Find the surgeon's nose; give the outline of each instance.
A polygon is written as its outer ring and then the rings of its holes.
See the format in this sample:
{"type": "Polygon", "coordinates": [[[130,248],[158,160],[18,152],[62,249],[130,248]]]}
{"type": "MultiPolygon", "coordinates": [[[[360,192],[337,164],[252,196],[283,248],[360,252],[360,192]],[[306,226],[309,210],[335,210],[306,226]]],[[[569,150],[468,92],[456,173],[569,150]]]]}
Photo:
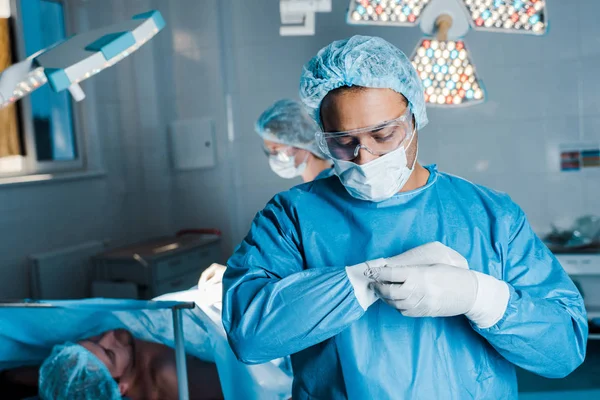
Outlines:
{"type": "Polygon", "coordinates": [[[353,161],[355,163],[359,165],[363,165],[377,158],[378,158],[378,156],[371,153],[367,150],[366,149],[361,147],[356,157],[353,161]]]}

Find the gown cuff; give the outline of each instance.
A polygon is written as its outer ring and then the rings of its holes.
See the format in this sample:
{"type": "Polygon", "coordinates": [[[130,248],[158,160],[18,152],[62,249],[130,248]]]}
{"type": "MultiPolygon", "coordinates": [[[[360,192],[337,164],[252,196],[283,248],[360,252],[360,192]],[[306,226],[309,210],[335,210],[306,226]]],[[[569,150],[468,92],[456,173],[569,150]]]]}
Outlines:
{"type": "Polygon", "coordinates": [[[365,275],[365,271],[370,268],[375,268],[384,267],[387,262],[384,258],[374,260],[348,267],[346,267],[346,271],[348,278],[354,289],[354,293],[361,307],[366,311],[378,298],[374,290],[369,286],[373,281],[365,275]]]}
{"type": "Polygon", "coordinates": [[[472,271],[477,279],[478,285],[476,299],[474,305],[470,311],[465,314],[479,329],[486,329],[492,327],[501,320],[505,313],[507,308],[510,295],[510,291],[508,285],[504,282],[493,277],[476,271],[472,271]]]}

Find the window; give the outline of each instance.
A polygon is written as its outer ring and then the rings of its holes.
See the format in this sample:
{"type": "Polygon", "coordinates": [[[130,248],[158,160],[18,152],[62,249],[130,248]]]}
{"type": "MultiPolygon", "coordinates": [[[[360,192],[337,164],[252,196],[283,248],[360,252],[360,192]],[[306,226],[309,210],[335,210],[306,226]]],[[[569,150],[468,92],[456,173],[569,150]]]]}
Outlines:
{"type": "MultiPolygon", "coordinates": [[[[54,160],[61,161],[72,160],[77,157],[76,144],[74,135],[72,101],[68,92],[55,93],[48,84],[30,94],[31,110],[33,121],[36,153],[38,161],[49,161],[54,160]]],[[[63,4],[56,2],[44,0],[21,0],[21,16],[25,49],[27,57],[66,38],[63,4]]]]}
{"type": "MultiPolygon", "coordinates": [[[[20,175],[82,169],[84,164],[81,152],[78,118],[78,108],[67,91],[59,93],[54,92],[49,85],[45,85],[19,101],[17,104],[20,116],[19,132],[21,147],[21,156],[11,156],[3,161],[0,153],[0,175],[20,175]]],[[[62,0],[12,0],[13,36],[13,49],[18,59],[23,59],[68,37],[68,13],[62,0]]]]}

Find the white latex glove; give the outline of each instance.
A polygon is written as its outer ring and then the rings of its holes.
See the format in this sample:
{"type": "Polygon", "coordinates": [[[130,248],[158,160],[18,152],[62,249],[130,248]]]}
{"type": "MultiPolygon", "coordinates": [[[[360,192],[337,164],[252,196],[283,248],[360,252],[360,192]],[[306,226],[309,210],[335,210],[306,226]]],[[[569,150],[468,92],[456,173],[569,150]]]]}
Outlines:
{"type": "Polygon", "coordinates": [[[468,269],[468,263],[459,253],[439,242],[430,242],[407,251],[394,257],[377,259],[358,264],[350,267],[346,267],[346,271],[360,305],[365,310],[377,300],[377,295],[369,285],[373,282],[369,277],[369,271],[374,268],[386,266],[386,264],[399,265],[414,265],[442,263],[464,268],[468,269]]]}
{"type": "Polygon", "coordinates": [[[453,249],[441,243],[436,241],[419,246],[396,256],[387,258],[387,264],[392,265],[425,265],[444,264],[462,268],[469,269],[467,260],[459,253],[453,249]]]}
{"type": "Polygon", "coordinates": [[[446,317],[464,314],[480,328],[488,328],[496,324],[505,313],[509,297],[509,290],[507,284],[488,275],[466,269],[445,264],[435,264],[433,265],[401,266],[391,266],[371,268],[368,272],[370,278],[376,281],[371,285],[380,298],[393,307],[401,311],[403,315],[413,317],[446,317]]]}
{"type": "Polygon", "coordinates": [[[203,271],[199,279],[198,284],[199,285],[206,283],[211,284],[216,284],[221,283],[226,269],[226,266],[216,263],[212,263],[207,269],[203,271]]]}
{"type": "Polygon", "coordinates": [[[227,267],[220,264],[214,263],[203,271],[198,282],[198,295],[197,304],[202,304],[208,306],[214,306],[220,311],[222,307],[222,281],[226,268],[227,267]]]}
{"type": "Polygon", "coordinates": [[[198,285],[196,302],[199,303],[210,306],[213,305],[219,308],[222,301],[222,283],[212,284],[208,283],[204,283],[198,285]]]}

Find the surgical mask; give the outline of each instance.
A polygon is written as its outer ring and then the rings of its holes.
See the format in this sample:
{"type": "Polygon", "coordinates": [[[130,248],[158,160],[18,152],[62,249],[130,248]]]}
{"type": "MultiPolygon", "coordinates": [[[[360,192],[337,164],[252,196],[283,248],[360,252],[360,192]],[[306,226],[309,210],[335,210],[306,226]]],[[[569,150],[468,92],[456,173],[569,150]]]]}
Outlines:
{"type": "MultiPolygon", "coordinates": [[[[336,173],[349,194],[358,199],[363,200],[377,202],[383,201],[392,197],[402,189],[410,177],[414,169],[417,157],[416,154],[411,169],[407,165],[407,158],[405,146],[401,146],[395,150],[363,165],[359,165],[352,162],[341,160],[333,160],[336,173]]],[[[416,135],[413,133],[412,137],[406,148],[408,148],[416,135]]]]}
{"type": "Polygon", "coordinates": [[[295,157],[292,156],[288,157],[284,160],[277,155],[269,155],[269,164],[272,170],[278,175],[282,178],[287,179],[291,179],[302,175],[305,170],[307,166],[308,158],[308,152],[303,162],[297,166],[295,164],[295,157]]]}

